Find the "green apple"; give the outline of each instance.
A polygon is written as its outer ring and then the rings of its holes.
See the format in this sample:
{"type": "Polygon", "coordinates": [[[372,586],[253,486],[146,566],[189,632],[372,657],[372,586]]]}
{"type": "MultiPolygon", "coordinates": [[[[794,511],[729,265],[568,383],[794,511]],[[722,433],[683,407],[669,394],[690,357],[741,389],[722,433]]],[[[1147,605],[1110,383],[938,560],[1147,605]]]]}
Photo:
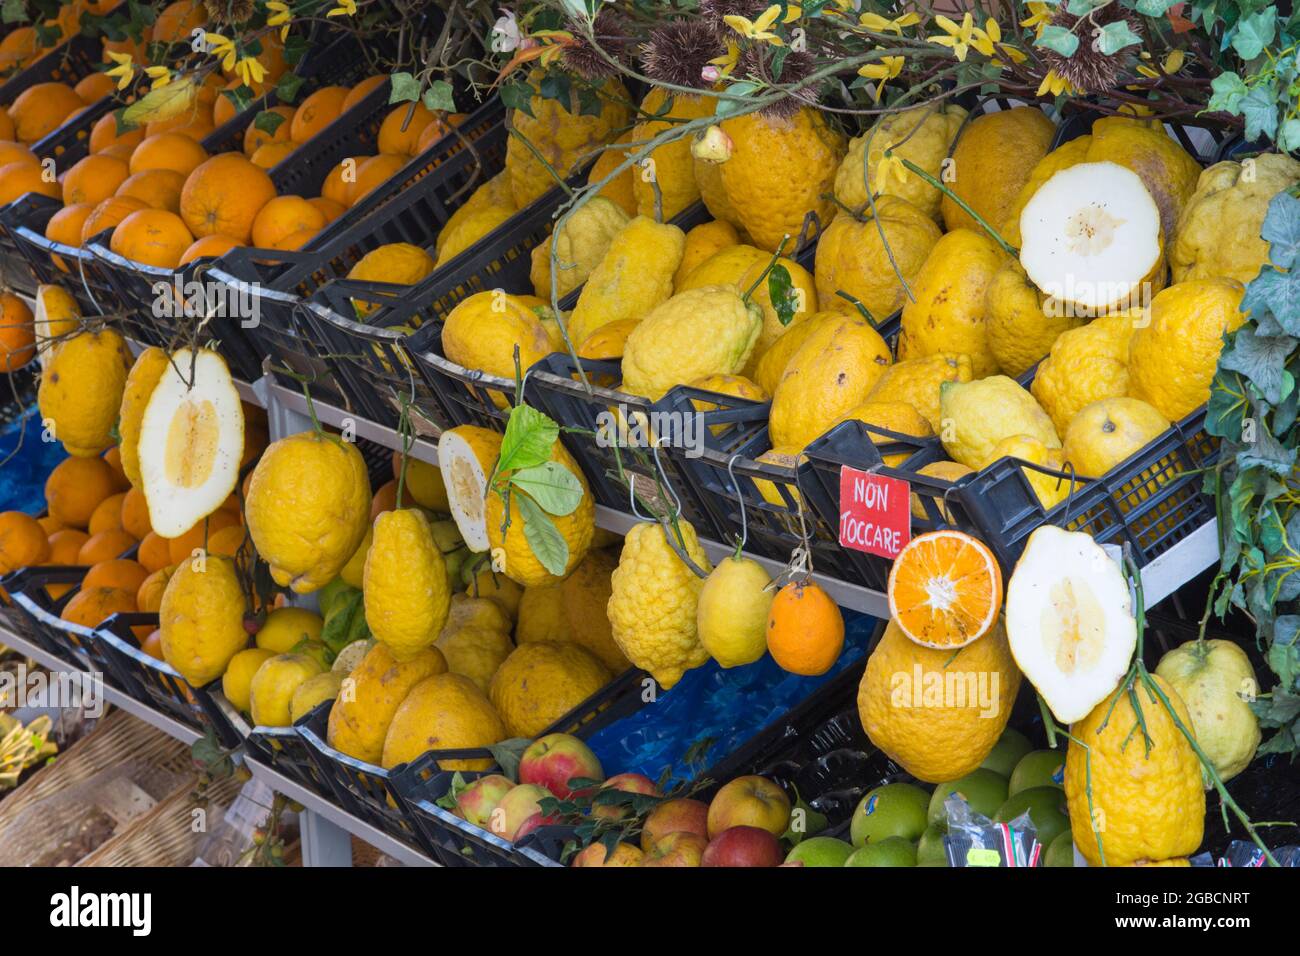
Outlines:
{"type": "Polygon", "coordinates": [[[990,770],[1008,778],[1022,757],[1033,749],[1028,737],[1008,726],[993,748],[981,764],[981,768],[990,770]]]}
{"type": "Polygon", "coordinates": [[[869,843],[855,850],[843,865],[850,867],[911,867],[917,865],[917,850],[912,842],[900,836],[890,836],[876,842],[869,843]]]}
{"type": "Polygon", "coordinates": [[[945,867],[949,865],[943,841],[947,831],[942,825],[932,824],[925,829],[917,845],[917,866],[928,867],[945,867]]]}
{"type": "Polygon", "coordinates": [[[842,840],[831,837],[816,836],[804,840],[793,848],[786,858],[785,863],[802,862],[805,867],[842,867],[853,852],[853,846],[842,840]]]}
{"type": "Polygon", "coordinates": [[[928,822],[946,824],[947,818],[945,803],[950,794],[955,792],[961,794],[974,811],[990,818],[1008,797],[1007,779],[991,770],[979,768],[962,778],[938,785],[931,798],[928,809],[928,822]]]}
{"type": "Polygon", "coordinates": [[[863,797],[853,814],[850,831],[852,844],[857,847],[893,836],[899,836],[909,840],[916,840],[926,828],[926,808],[929,796],[922,788],[906,783],[892,783],[873,789],[863,797]]]}
{"type": "Polygon", "coordinates": [[[1010,822],[1028,811],[1037,831],[1037,840],[1047,847],[1063,832],[1069,832],[1070,826],[1065,795],[1062,789],[1054,786],[1045,786],[1023,790],[1009,797],[998,810],[994,818],[998,822],[1010,822]]]}
{"type": "Polygon", "coordinates": [[[1064,750],[1034,750],[1022,757],[1011,774],[1009,781],[1008,795],[1013,795],[1023,790],[1046,786],[1063,787],[1064,765],[1064,750]]]}
{"type": "Polygon", "coordinates": [[[1069,829],[1059,834],[1048,846],[1043,856],[1042,865],[1046,867],[1074,867],[1074,851],[1072,833],[1069,829]]]}

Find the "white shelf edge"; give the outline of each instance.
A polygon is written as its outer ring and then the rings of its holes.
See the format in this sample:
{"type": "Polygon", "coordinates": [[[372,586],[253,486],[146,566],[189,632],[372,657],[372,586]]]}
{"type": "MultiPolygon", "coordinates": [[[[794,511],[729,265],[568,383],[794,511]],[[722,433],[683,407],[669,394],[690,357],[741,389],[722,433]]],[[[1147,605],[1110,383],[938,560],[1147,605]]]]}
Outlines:
{"type": "Polygon", "coordinates": [[[243,762],[252,775],[278,792],[369,844],[378,850],[409,866],[437,866],[437,863],[415,849],[347,813],[335,804],[307,790],[270,767],[255,760],[246,758],[243,762]]]}

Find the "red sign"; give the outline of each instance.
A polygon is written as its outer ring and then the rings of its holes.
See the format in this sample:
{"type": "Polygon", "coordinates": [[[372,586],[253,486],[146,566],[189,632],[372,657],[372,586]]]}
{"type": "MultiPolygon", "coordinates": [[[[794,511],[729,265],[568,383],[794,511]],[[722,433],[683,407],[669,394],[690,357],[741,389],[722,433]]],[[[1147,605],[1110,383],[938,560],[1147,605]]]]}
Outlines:
{"type": "Polygon", "coordinates": [[[841,546],[892,559],[909,543],[911,531],[910,486],[907,481],[860,470],[842,465],[840,477],[840,516],[838,534],[841,546]]]}

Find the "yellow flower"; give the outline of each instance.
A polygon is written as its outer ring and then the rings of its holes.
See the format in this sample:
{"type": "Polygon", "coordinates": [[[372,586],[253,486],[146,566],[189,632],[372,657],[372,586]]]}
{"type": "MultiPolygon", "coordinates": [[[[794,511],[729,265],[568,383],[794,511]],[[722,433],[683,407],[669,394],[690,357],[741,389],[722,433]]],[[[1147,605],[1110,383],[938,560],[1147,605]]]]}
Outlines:
{"type": "Polygon", "coordinates": [[[719,76],[729,76],[734,69],[738,62],[739,54],[739,48],[737,44],[729,41],[727,44],[727,53],[709,61],[709,64],[717,67],[719,76]]]}
{"type": "Polygon", "coordinates": [[[1043,30],[1051,21],[1053,14],[1053,9],[1048,3],[1037,0],[1031,0],[1026,5],[1032,15],[1019,23],[1021,27],[1034,27],[1036,36],[1040,36],[1043,30]]]}
{"type": "Polygon", "coordinates": [[[776,46],[784,45],[781,38],[768,30],[782,14],[782,4],[772,4],[754,22],[740,15],[728,15],[724,17],[724,22],[738,33],[750,39],[770,43],[776,46]]]}
{"type": "Polygon", "coordinates": [[[205,34],[205,40],[209,52],[218,58],[221,62],[223,70],[228,71],[234,69],[237,58],[237,53],[233,40],[222,35],[209,32],[205,34]]]}
{"type": "Polygon", "coordinates": [[[891,174],[901,182],[907,182],[908,172],[901,158],[895,156],[887,149],[877,167],[873,181],[873,191],[877,194],[882,194],[886,188],[891,174]]]}
{"type": "Polygon", "coordinates": [[[133,60],[130,54],[109,52],[109,56],[116,65],[105,72],[108,76],[117,78],[117,89],[122,90],[127,88],[134,74],[133,60]]]}
{"type": "MultiPolygon", "coordinates": [[[[1164,75],[1173,75],[1181,69],[1185,62],[1185,52],[1179,49],[1168,53],[1161,64],[1160,68],[1164,75]]],[[[1151,78],[1159,78],[1161,74],[1153,68],[1143,64],[1137,67],[1138,73],[1151,78]]],[[[1145,50],[1142,54],[1142,59],[1149,59],[1150,55],[1145,50]]]]}
{"type": "Polygon", "coordinates": [[[788,4],[782,19],[783,24],[789,24],[795,21],[802,15],[803,11],[802,6],[798,4],[788,4]]]}
{"type": "Polygon", "coordinates": [[[1077,90],[1072,86],[1068,80],[1058,74],[1053,70],[1049,70],[1038,88],[1036,95],[1041,97],[1046,93],[1056,96],[1064,94],[1076,94],[1077,90]]]}
{"type": "Polygon", "coordinates": [[[357,8],[355,0],[339,0],[339,5],[327,12],[326,17],[345,16],[353,16],[357,13],[357,8]]]}
{"type": "Polygon", "coordinates": [[[869,31],[879,33],[892,32],[901,37],[904,28],[914,25],[920,21],[919,13],[911,12],[895,18],[889,19],[874,13],[869,12],[861,14],[858,22],[869,31]]]}
{"type": "Polygon", "coordinates": [[[904,62],[904,56],[883,56],[879,62],[864,65],[858,71],[858,75],[871,79],[875,79],[879,81],[873,91],[874,100],[879,101],[884,86],[887,81],[900,75],[904,62]]]}
{"type": "Polygon", "coordinates": [[[964,16],[960,26],[946,16],[937,15],[934,22],[943,30],[945,35],[928,37],[929,42],[951,48],[955,57],[963,63],[970,49],[974,44],[976,31],[971,13],[968,11],[964,16]]]}
{"type": "Polygon", "coordinates": [[[265,66],[254,57],[245,57],[237,61],[236,71],[243,85],[252,86],[261,83],[267,72],[265,66]]]}
{"type": "Polygon", "coordinates": [[[171,71],[167,66],[149,66],[145,70],[146,75],[152,80],[151,89],[158,89],[166,86],[171,82],[172,78],[171,71]]]}
{"type": "Polygon", "coordinates": [[[281,42],[286,38],[290,28],[291,13],[287,4],[281,0],[268,0],[266,7],[270,14],[267,19],[267,25],[271,27],[282,26],[280,33],[281,42]]]}

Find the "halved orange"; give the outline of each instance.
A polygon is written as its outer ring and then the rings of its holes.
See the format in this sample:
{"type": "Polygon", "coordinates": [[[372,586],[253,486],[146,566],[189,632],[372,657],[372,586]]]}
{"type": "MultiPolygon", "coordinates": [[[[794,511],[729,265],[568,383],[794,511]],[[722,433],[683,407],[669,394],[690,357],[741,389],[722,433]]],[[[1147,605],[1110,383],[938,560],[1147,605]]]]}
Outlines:
{"type": "Polygon", "coordinates": [[[941,530],[920,535],[912,540],[896,557],[890,572],[887,590],[891,616],[911,641],[926,647],[956,649],[979,639],[993,627],[1002,606],[1003,590],[1001,570],[991,550],[976,538],[956,530],[941,530]]]}

